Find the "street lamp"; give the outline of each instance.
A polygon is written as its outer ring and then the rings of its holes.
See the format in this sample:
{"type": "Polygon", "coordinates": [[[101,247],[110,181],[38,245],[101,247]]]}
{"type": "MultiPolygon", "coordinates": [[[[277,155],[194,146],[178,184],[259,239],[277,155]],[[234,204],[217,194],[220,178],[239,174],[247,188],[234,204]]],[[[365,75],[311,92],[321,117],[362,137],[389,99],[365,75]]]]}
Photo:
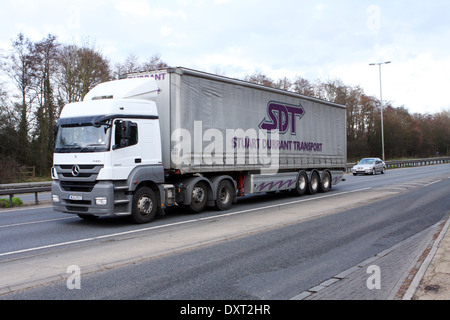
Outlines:
{"type": "Polygon", "coordinates": [[[380,90],[380,94],[381,114],[381,126],[382,144],[382,158],[384,162],[385,160],[384,140],[384,134],[383,115],[383,108],[382,89],[381,70],[381,65],[386,64],[390,64],[391,62],[392,61],[388,61],[384,62],[376,63],[371,63],[368,65],[373,66],[379,65],[379,72],[380,90]]]}

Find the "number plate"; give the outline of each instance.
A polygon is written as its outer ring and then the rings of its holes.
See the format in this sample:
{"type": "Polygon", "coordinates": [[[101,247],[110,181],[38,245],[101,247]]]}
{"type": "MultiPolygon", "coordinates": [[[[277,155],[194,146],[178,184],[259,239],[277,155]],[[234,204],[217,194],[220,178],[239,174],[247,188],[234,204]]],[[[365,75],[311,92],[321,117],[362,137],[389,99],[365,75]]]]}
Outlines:
{"type": "Polygon", "coordinates": [[[82,196],[80,195],[69,195],[68,199],[69,198],[71,200],[82,200],[82,196]]]}

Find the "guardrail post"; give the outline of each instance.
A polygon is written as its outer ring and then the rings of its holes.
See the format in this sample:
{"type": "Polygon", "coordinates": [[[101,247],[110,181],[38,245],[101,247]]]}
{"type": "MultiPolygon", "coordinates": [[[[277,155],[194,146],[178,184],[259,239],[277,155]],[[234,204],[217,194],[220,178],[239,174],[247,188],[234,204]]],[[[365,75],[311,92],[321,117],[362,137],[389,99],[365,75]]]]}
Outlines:
{"type": "Polygon", "coordinates": [[[14,194],[10,194],[9,196],[10,206],[12,209],[13,205],[13,200],[14,194]]]}

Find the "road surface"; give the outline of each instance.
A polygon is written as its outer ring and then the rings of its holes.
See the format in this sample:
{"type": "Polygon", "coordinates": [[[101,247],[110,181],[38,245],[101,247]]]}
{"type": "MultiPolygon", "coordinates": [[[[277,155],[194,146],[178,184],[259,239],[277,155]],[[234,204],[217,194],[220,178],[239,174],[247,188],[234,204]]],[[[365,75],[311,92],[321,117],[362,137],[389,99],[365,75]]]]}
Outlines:
{"type": "Polygon", "coordinates": [[[95,221],[84,221],[77,217],[54,212],[47,205],[34,208],[4,210],[0,212],[0,268],[5,268],[0,274],[0,299],[209,299],[278,299],[287,300],[349,268],[433,226],[448,215],[450,206],[450,164],[390,170],[385,175],[365,176],[346,175],[346,181],[334,187],[331,192],[298,198],[285,194],[250,196],[241,200],[228,212],[208,211],[195,215],[178,210],[169,210],[166,215],[147,225],[134,225],[122,218],[102,218],[95,221]],[[76,275],[67,270],[71,266],[79,267],[79,289],[70,289],[69,277],[76,275]]]}

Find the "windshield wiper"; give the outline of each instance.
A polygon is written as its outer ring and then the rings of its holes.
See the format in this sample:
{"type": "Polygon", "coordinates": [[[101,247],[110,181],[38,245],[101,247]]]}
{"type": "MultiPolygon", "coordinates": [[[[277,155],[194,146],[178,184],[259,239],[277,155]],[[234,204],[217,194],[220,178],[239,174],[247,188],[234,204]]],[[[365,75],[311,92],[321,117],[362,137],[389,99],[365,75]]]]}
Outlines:
{"type": "Polygon", "coordinates": [[[73,143],[75,144],[67,144],[63,146],[59,147],[62,149],[73,149],[82,148],[82,146],[77,143],[73,143]]]}
{"type": "Polygon", "coordinates": [[[55,150],[56,152],[67,153],[71,152],[71,150],[77,149],[81,149],[82,147],[82,146],[76,143],[72,144],[68,144],[61,146],[56,147],[55,150]]]}
{"type": "Polygon", "coordinates": [[[84,152],[86,150],[97,147],[105,147],[105,144],[89,144],[85,146],[80,152],[84,152]]]}

